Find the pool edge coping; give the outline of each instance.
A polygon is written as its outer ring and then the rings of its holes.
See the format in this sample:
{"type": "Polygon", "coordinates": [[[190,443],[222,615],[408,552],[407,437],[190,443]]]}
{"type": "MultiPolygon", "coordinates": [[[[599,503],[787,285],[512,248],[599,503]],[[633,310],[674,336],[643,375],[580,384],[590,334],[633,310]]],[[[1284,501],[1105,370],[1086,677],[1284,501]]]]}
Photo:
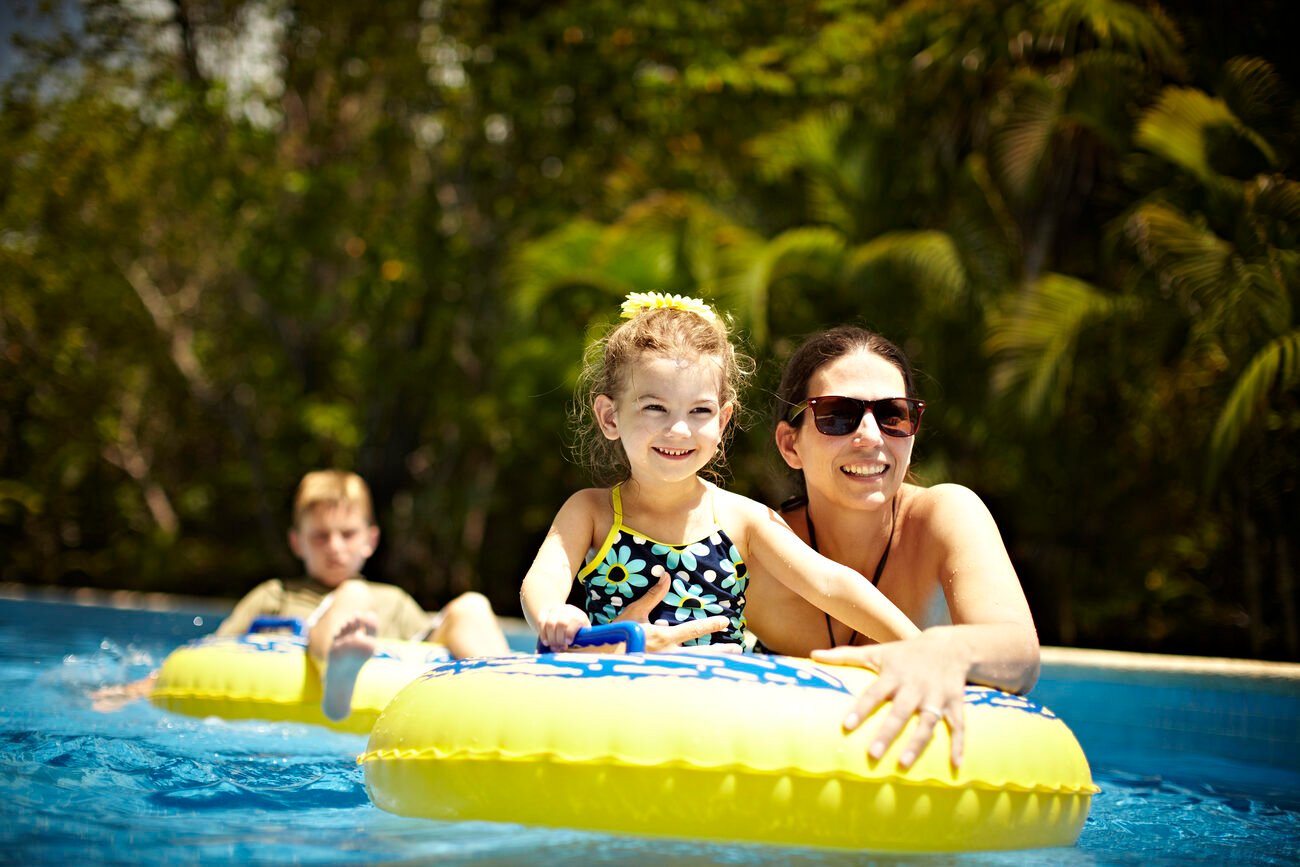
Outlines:
{"type": "Polygon", "coordinates": [[[1300,663],[1295,663],[1222,657],[1209,657],[1079,648],[1044,646],[1041,650],[1041,664],[1073,668],[1100,668],[1110,670],[1142,672],[1159,672],[1264,678],[1300,681],[1300,663]]]}
{"type": "MultiPolygon", "coordinates": [[[[147,591],[125,590],[109,590],[94,588],[70,588],[36,585],[27,585],[11,582],[0,582],[0,600],[21,601],[36,601],[160,612],[190,611],[227,614],[232,610],[237,600],[232,598],[209,597],[147,591]]],[[[532,631],[524,619],[497,615],[506,631],[532,631]]]]}
{"type": "MultiPolygon", "coordinates": [[[[1300,663],[1220,657],[1209,657],[1051,646],[1042,646],[1040,659],[1044,665],[1078,668],[1099,668],[1111,670],[1260,677],[1300,681],[1300,663]]],[[[164,612],[183,610],[229,612],[235,600],[144,591],[57,587],[0,582],[0,599],[23,601],[47,601],[164,612]]],[[[532,631],[522,618],[498,617],[507,631],[532,631]]]]}

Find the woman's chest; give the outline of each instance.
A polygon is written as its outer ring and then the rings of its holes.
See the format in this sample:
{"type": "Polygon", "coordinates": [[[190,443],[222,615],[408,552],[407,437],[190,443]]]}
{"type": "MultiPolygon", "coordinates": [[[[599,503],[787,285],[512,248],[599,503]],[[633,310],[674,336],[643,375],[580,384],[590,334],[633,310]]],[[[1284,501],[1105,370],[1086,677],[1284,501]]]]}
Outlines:
{"type": "Polygon", "coordinates": [[[878,586],[882,593],[920,628],[949,623],[948,605],[940,573],[941,565],[926,546],[914,544],[914,538],[900,534],[892,550],[878,586]]]}

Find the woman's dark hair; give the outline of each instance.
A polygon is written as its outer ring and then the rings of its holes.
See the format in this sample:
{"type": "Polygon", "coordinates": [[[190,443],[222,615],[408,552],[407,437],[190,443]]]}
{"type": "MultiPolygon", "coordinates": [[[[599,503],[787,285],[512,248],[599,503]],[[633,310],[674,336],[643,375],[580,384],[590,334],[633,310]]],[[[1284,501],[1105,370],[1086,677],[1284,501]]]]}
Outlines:
{"type": "Polygon", "coordinates": [[[905,387],[905,397],[916,397],[914,377],[911,365],[905,354],[893,343],[881,335],[856,326],[844,325],[811,335],[795,350],[786,363],[778,389],[775,416],[775,422],[784,421],[790,409],[808,398],[808,384],[814,374],[826,364],[857,351],[861,351],[880,356],[894,365],[902,375],[905,387]]]}

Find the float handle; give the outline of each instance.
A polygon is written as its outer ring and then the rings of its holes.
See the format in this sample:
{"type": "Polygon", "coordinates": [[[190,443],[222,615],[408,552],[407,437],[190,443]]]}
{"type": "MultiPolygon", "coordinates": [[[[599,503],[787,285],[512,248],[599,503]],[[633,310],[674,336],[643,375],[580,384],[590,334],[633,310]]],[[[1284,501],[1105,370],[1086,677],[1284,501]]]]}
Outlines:
{"type": "Polygon", "coordinates": [[[291,629],[293,636],[302,636],[304,628],[303,621],[299,618],[293,617],[259,616],[253,620],[248,629],[247,635],[268,631],[286,629],[291,629]]]}
{"type": "MultiPolygon", "coordinates": [[[[645,640],[644,631],[639,623],[631,622],[616,622],[579,629],[571,646],[576,647],[620,643],[625,643],[627,653],[640,653],[645,651],[645,640]]],[[[550,653],[552,649],[539,639],[537,646],[537,653],[550,653]]]]}

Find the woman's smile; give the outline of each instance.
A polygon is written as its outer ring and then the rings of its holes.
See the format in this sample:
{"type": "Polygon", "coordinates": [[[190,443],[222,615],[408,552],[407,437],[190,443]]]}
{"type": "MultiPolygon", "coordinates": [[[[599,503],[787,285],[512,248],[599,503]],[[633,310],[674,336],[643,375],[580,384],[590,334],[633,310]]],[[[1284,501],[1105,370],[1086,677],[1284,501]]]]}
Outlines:
{"type": "Polygon", "coordinates": [[[865,479],[877,479],[882,477],[889,471],[889,465],[881,462],[872,462],[864,463],[860,462],[841,466],[840,470],[843,474],[852,478],[865,479]]]}

